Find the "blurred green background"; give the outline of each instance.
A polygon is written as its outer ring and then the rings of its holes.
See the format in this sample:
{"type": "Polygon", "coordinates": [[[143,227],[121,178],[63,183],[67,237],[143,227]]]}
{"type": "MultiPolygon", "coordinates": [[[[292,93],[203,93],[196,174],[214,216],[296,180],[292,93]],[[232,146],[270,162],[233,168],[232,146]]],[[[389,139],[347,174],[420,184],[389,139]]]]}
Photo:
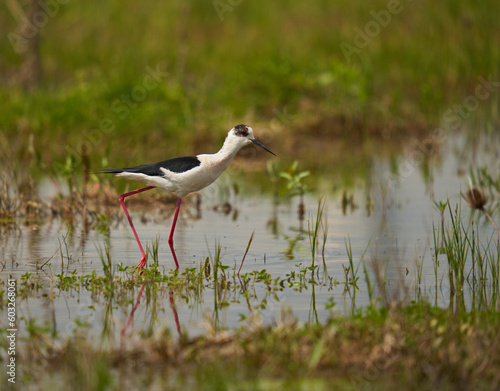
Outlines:
{"type": "MultiPolygon", "coordinates": [[[[412,135],[424,134],[439,125],[444,111],[473,92],[480,76],[499,80],[500,26],[497,1],[489,0],[478,2],[464,0],[422,1],[363,1],[349,2],[318,0],[306,1],[193,0],[164,2],[119,0],[97,1],[47,0],[39,3],[34,24],[39,35],[39,47],[30,49],[22,21],[38,2],[7,0],[0,7],[0,99],[1,103],[0,127],[4,158],[19,160],[63,162],[73,153],[77,165],[83,149],[89,155],[93,166],[107,164],[101,157],[108,156],[114,166],[164,159],[175,155],[217,151],[229,128],[240,123],[250,124],[279,156],[294,150],[294,143],[309,137],[325,141],[348,140],[352,149],[370,140],[402,140],[412,135]],[[29,61],[40,62],[34,76],[26,73],[29,61]],[[150,77],[153,69],[157,83],[150,77]]],[[[498,112],[496,103],[485,108],[498,112]]]]}

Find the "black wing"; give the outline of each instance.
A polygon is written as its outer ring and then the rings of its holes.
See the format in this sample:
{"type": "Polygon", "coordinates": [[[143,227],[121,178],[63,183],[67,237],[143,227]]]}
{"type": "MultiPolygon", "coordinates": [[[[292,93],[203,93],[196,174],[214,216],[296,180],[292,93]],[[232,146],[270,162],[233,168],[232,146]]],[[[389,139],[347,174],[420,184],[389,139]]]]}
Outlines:
{"type": "Polygon", "coordinates": [[[201,163],[196,156],[187,156],[183,157],[178,157],[152,164],[147,164],[134,166],[123,168],[112,168],[95,170],[96,172],[107,173],[115,173],[115,174],[124,172],[137,173],[141,173],[150,176],[162,176],[165,174],[160,170],[163,168],[176,173],[180,173],[188,171],[200,165],[201,163]]]}

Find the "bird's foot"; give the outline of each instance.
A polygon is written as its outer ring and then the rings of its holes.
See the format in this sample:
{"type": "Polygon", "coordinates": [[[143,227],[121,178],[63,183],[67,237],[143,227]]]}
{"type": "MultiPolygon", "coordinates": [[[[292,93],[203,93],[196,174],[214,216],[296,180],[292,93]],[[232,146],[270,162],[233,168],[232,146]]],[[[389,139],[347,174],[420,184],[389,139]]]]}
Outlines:
{"type": "Polygon", "coordinates": [[[136,266],[136,267],[139,271],[143,271],[146,265],[146,257],[144,254],[140,261],[136,266]]]}
{"type": "Polygon", "coordinates": [[[171,251],[175,264],[176,268],[176,270],[179,270],[179,265],[175,251],[173,247],[173,244],[170,244],[169,242],[171,251]]]}

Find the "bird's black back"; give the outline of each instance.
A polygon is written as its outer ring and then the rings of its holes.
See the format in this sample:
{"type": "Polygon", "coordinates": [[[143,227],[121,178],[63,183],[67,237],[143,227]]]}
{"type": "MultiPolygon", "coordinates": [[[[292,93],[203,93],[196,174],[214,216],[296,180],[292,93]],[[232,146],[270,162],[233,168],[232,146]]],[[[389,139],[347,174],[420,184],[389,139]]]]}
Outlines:
{"type": "Polygon", "coordinates": [[[200,165],[201,163],[196,156],[185,156],[183,157],[178,157],[151,164],[146,164],[122,168],[112,168],[96,170],[97,172],[108,173],[115,173],[115,174],[124,172],[137,173],[141,173],[150,176],[162,176],[165,174],[160,170],[163,168],[176,173],[180,173],[188,171],[200,165]]]}

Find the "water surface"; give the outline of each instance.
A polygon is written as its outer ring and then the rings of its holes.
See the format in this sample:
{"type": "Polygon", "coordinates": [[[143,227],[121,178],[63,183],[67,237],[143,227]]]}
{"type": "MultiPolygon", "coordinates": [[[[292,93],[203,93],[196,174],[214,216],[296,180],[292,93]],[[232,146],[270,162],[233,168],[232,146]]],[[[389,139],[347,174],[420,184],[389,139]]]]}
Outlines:
{"type": "MultiPolygon", "coordinates": [[[[439,146],[439,152],[430,159],[416,159],[414,152],[404,150],[396,157],[398,171],[388,159],[375,159],[370,168],[370,178],[348,189],[347,194],[353,196],[353,202],[344,209],[342,205],[342,190],[329,173],[319,173],[317,190],[304,197],[305,214],[303,222],[298,217],[299,196],[275,201],[270,194],[241,193],[228,198],[232,208],[227,214],[220,209],[221,189],[233,182],[245,183],[230,172],[202,192],[201,208],[197,211],[193,197],[183,204],[175,234],[175,246],[181,270],[200,266],[208,258],[213,259],[218,243],[221,247],[221,262],[228,267],[230,276],[239,268],[251,235],[256,232],[242,268],[242,274],[265,270],[274,278],[286,279],[312,265],[311,246],[309,232],[314,222],[320,199],[324,199],[323,228],[327,226],[327,239],[323,248],[324,229],[320,229],[315,264],[319,266],[313,277],[309,271],[306,278],[315,282],[270,292],[263,283],[253,283],[246,296],[238,289],[228,290],[223,298],[214,293],[213,284],[207,281],[202,292],[184,297],[169,294],[165,289],[150,293],[148,287],[134,315],[131,330],[153,330],[164,324],[177,334],[176,315],[182,329],[192,335],[203,332],[207,324],[213,322],[219,327],[233,328],[255,313],[266,323],[277,323],[288,312],[300,322],[326,321],[333,313],[348,315],[370,304],[369,293],[361,261],[364,257],[375,297],[381,296],[373,265],[383,265],[386,293],[405,302],[424,296],[439,306],[450,306],[450,288],[446,277],[447,269],[446,261],[439,264],[437,286],[432,256],[433,224],[437,226],[440,219],[433,202],[449,199],[452,209],[461,204],[460,193],[467,185],[466,171],[471,164],[480,165],[481,161],[471,162],[463,158],[467,141],[459,136],[439,146]],[[358,290],[345,283],[349,260],[346,245],[349,241],[358,278],[358,290]],[[416,264],[422,264],[422,279],[416,279],[416,264]]],[[[36,224],[12,224],[1,229],[0,258],[4,264],[2,279],[15,278],[20,288],[22,275],[38,272],[39,290],[26,298],[18,298],[18,316],[22,325],[34,320],[63,335],[73,333],[83,322],[95,336],[104,334],[116,339],[127,320],[140,287],[136,287],[129,303],[117,302],[86,289],[61,291],[54,286],[59,274],[81,276],[93,273],[103,274],[100,251],[109,246],[112,265],[135,266],[140,258],[140,253],[130,228],[124,218],[111,221],[109,231],[93,229],[85,233],[81,226],[70,228],[60,220],[36,224]]],[[[174,265],[167,241],[171,220],[132,211],[132,216],[143,245],[150,246],[159,237],[159,265],[167,273],[174,265]]],[[[491,235],[488,225],[480,224],[486,236],[491,235]]],[[[486,142],[478,147],[486,150],[490,142],[486,142]]],[[[486,154],[484,163],[488,164],[491,154],[486,154]]],[[[313,184],[316,178],[314,173],[308,180],[313,184]]],[[[463,292],[467,302],[469,292],[463,292]]]]}

